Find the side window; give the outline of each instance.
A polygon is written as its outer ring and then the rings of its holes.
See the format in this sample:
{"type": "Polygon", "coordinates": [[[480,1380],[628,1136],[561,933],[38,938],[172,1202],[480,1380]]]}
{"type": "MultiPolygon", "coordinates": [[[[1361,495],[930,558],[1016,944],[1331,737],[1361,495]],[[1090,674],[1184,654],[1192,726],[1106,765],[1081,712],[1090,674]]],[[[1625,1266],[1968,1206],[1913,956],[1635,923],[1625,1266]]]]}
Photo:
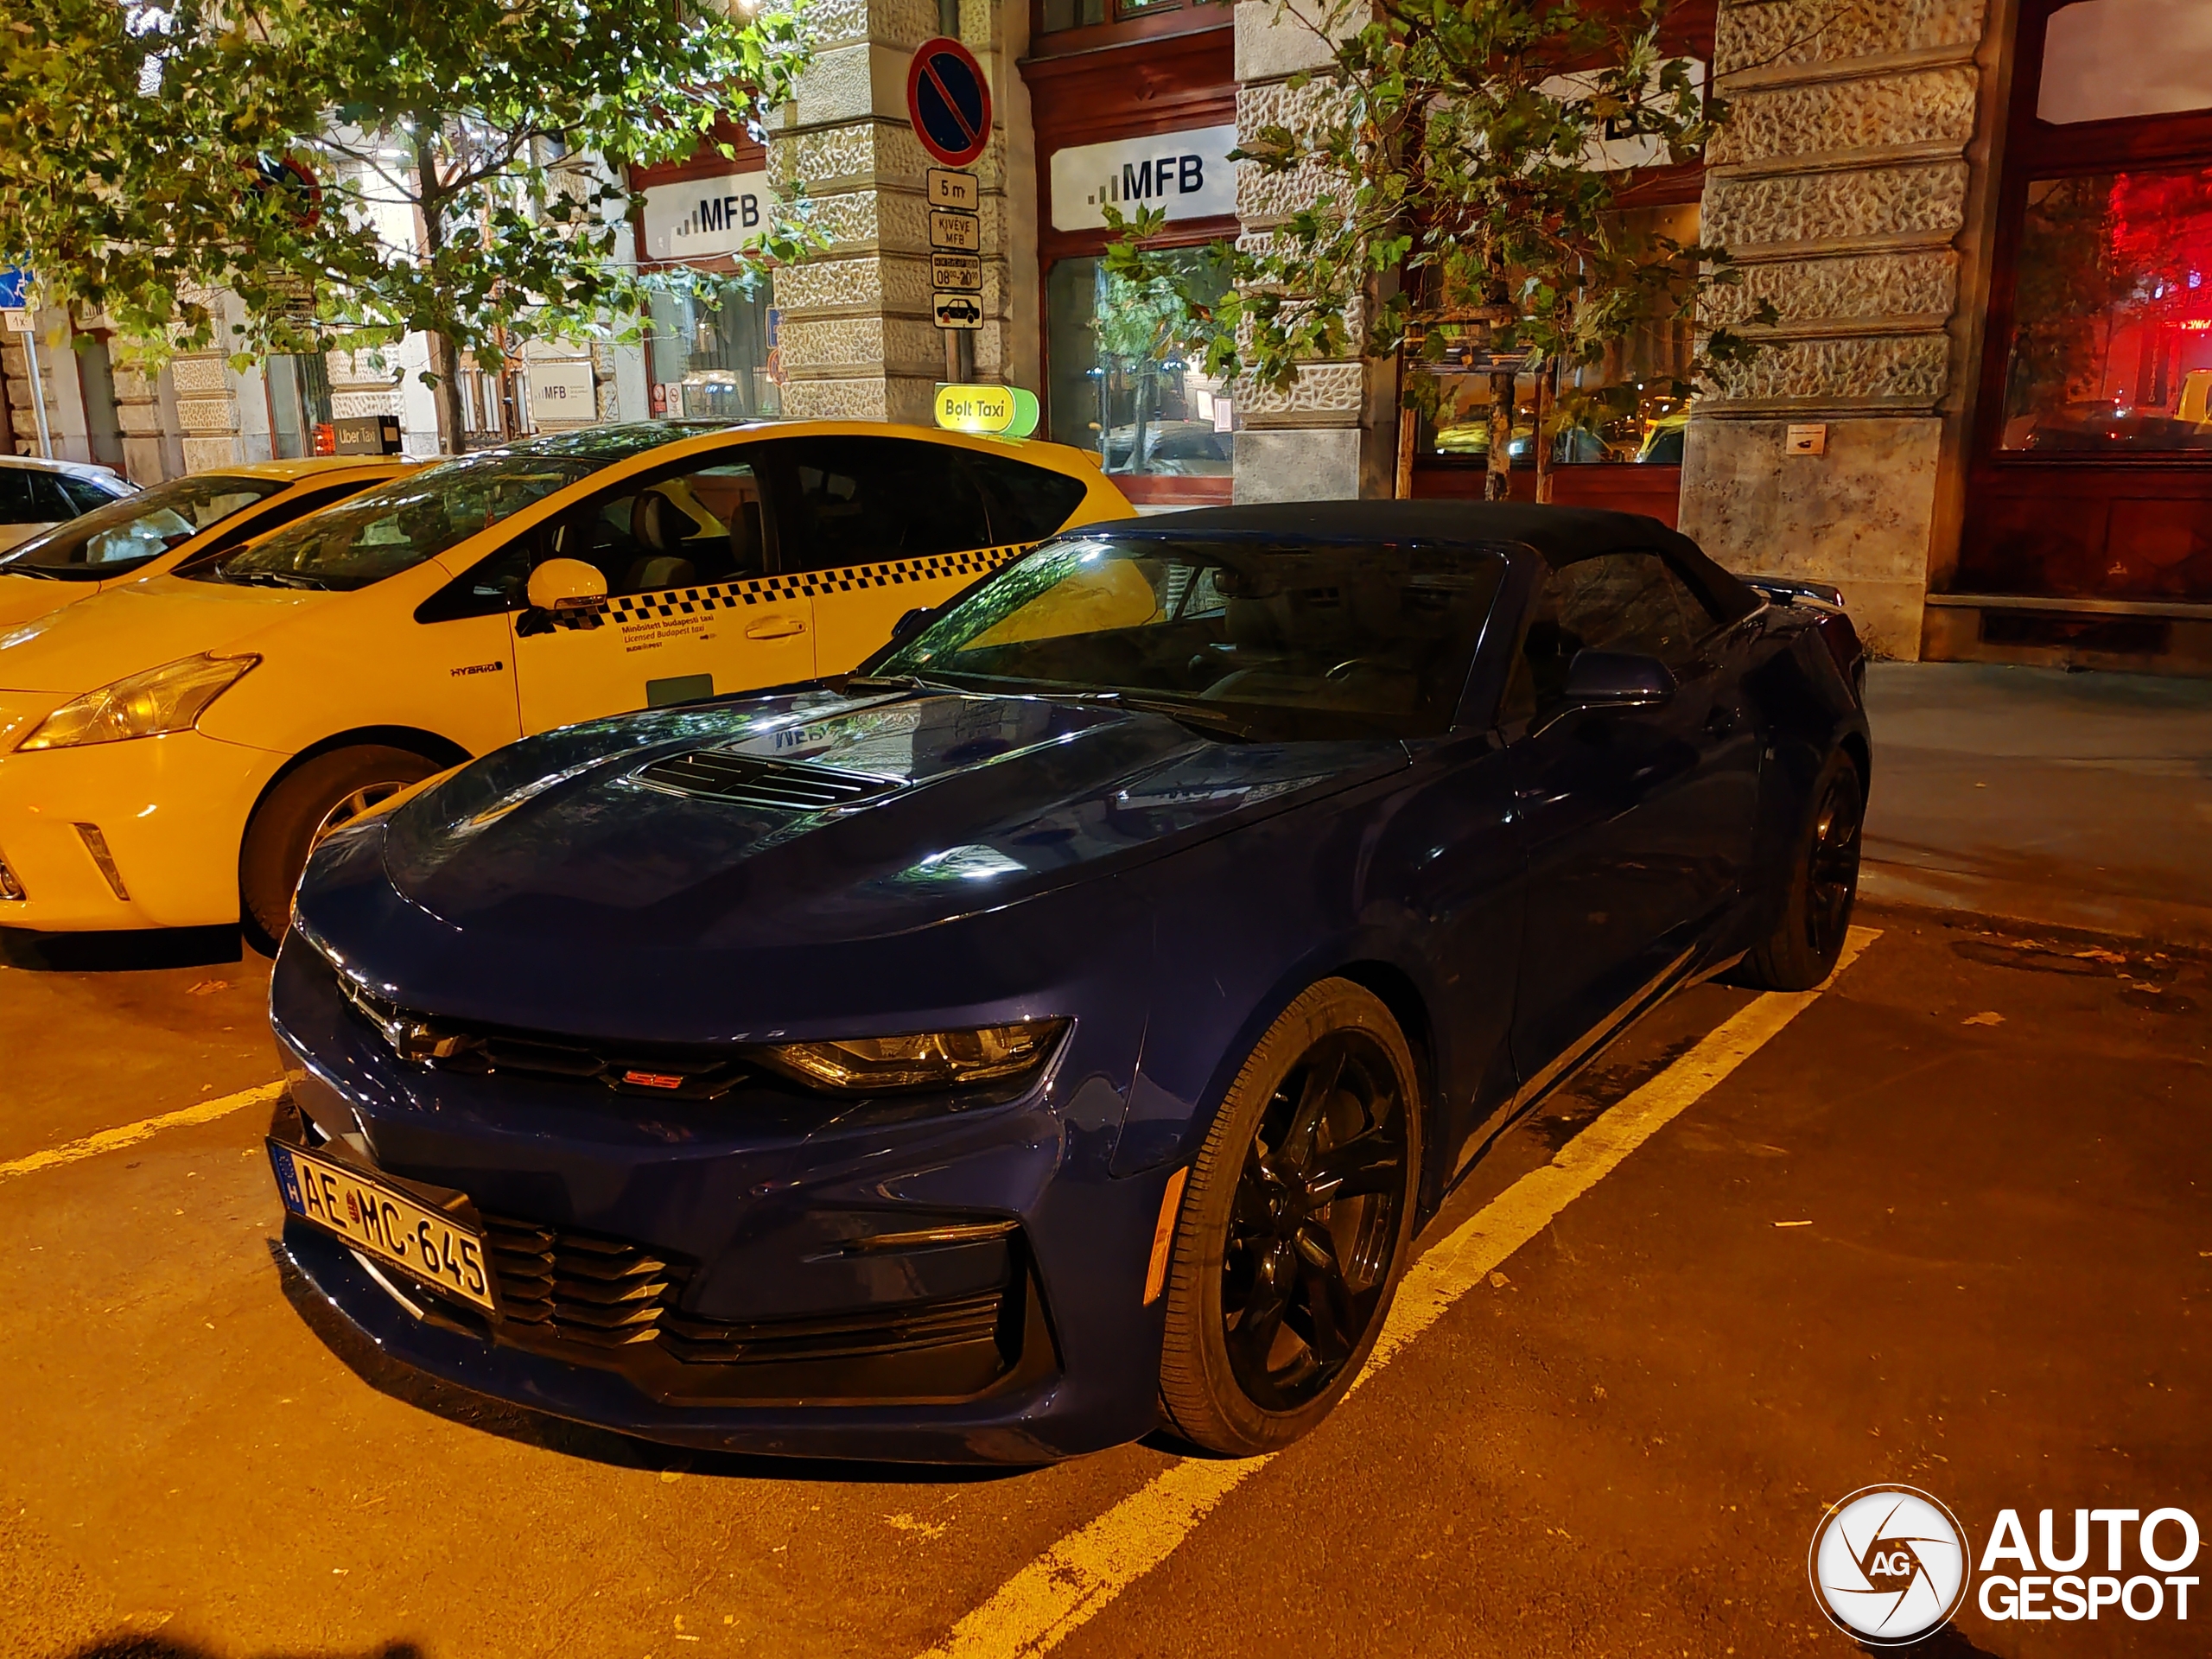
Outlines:
{"type": "Polygon", "coordinates": [[[1695,658],[1696,641],[1710,626],[1701,607],[1686,615],[1689,595],[1678,577],[1656,554],[1614,554],[1581,560],[1547,573],[1522,648],[1540,705],[1548,705],[1563,695],[1568,670],[1575,655],[1583,649],[1633,652],[1656,657],[1673,669],[1685,667],[1695,658]]]}
{"type": "Polygon", "coordinates": [[[57,480],[77,513],[91,512],[129,493],[128,490],[119,486],[103,485],[88,479],[64,477],[57,480]]]}
{"type": "Polygon", "coordinates": [[[768,445],[779,470],[778,519],[781,568],[787,572],[810,571],[971,550],[992,544],[990,523],[964,451],[909,439],[856,436],[775,441],[768,445]]]}
{"type": "Polygon", "coordinates": [[[1085,499],[1088,488],[1081,480],[1005,456],[970,452],[963,457],[980,479],[988,498],[992,543],[1001,545],[1039,541],[1059,530],[1085,499]]]}
{"type": "Polygon", "coordinates": [[[37,509],[37,500],[33,489],[33,481],[36,475],[32,468],[14,467],[0,467],[0,524],[16,524],[46,522],[45,518],[37,509]]]}
{"type": "Polygon", "coordinates": [[[61,480],[57,474],[33,472],[28,474],[32,486],[35,521],[64,522],[76,517],[81,510],[64,490],[61,480]]]}
{"type": "Polygon", "coordinates": [[[553,557],[578,559],[601,570],[611,597],[745,579],[767,574],[766,530],[760,481],[752,467],[709,455],[681,468],[631,481],[515,538],[418,607],[416,620],[432,622],[522,608],[529,577],[537,564],[553,557]]]}

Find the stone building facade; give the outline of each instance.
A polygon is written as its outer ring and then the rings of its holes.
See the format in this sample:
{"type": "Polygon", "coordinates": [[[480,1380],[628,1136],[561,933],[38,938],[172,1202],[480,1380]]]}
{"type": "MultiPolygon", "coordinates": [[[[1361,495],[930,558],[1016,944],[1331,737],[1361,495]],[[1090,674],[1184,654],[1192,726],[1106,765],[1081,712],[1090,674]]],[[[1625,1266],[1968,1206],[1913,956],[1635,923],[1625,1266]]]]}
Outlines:
{"type": "MultiPolygon", "coordinates": [[[[1781,316],[1755,361],[1685,408],[1652,402],[1627,433],[1562,455],[1556,499],[1628,507],[1676,522],[1728,564],[1834,582],[1880,652],[2212,671],[2212,6],[2202,0],[1679,0],[1669,48],[1700,61],[1735,114],[1701,164],[1656,169],[1636,200],[1665,230],[1729,245],[1745,274],[1719,321],[1770,300],[1781,316]],[[2095,270],[2098,292],[2069,300],[2060,276],[2095,270]]],[[[978,162],[985,290],[971,372],[1039,391],[1046,435],[1091,449],[1142,511],[1212,502],[1385,496],[1395,487],[1395,366],[1354,359],[1309,364],[1287,394],[1219,385],[1147,334],[1148,302],[1105,268],[1103,202],[1160,207],[1193,274],[1220,241],[1263,237],[1319,191],[1317,177],[1268,178],[1227,155],[1261,125],[1306,119],[1325,90],[1289,84],[1328,52],[1294,0],[826,0],[809,13],[817,54],[760,152],[661,171],[639,185],[802,186],[827,247],[775,277],[703,356],[679,337],[700,319],[658,320],[649,346],[594,353],[586,415],[606,420],[674,412],[924,421],[954,361],[931,317],[925,154],[906,119],[906,65],[924,39],[954,32],[984,65],[995,101],[989,144],[978,162]]],[[[282,450],[264,377],[195,357],[155,378],[113,375],[114,416],[132,477],[156,477],[282,450]]],[[[1486,420],[1419,432],[1414,494],[1478,493],[1486,420]]],[[[401,413],[411,449],[435,445],[429,399],[334,358],[327,392],[333,411],[401,413]]],[[[98,423],[67,407],[97,375],[48,374],[59,442],[89,444],[98,423]]],[[[17,448],[29,448],[17,346],[1,354],[17,448]]],[[[640,232],[640,259],[676,258],[640,232]]]]}

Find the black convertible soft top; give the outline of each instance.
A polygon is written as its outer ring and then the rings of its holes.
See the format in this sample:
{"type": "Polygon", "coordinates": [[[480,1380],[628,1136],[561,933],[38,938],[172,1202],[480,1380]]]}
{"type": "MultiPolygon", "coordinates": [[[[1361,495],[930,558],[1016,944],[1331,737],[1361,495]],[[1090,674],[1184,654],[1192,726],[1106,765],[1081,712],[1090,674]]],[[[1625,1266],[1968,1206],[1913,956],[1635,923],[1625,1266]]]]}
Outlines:
{"type": "Polygon", "coordinates": [[[1342,542],[1402,537],[1519,544],[1529,547],[1554,568],[1612,552],[1658,552],[1666,556],[1719,613],[1731,620],[1747,614],[1762,603],[1756,592],[1707,557],[1694,541],[1649,516],[1601,509],[1446,500],[1376,500],[1279,503],[1201,509],[1151,516],[1138,521],[1084,525],[1078,532],[1173,536],[1191,533],[1249,535],[1342,542]]]}

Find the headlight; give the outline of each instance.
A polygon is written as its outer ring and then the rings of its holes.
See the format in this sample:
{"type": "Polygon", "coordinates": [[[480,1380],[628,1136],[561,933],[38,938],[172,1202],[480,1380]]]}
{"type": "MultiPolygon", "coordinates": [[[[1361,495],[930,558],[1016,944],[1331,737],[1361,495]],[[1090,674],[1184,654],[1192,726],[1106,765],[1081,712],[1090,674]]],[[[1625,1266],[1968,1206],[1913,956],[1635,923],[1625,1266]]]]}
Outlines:
{"type": "Polygon", "coordinates": [[[53,712],[18,747],[24,751],[105,743],[189,729],[212,702],[262,660],[257,654],[223,658],[203,654],[131,676],[72,699],[53,712]]]}
{"type": "Polygon", "coordinates": [[[785,1045],[755,1051],[755,1057],[798,1078],[842,1093],[861,1095],[888,1090],[953,1088],[1018,1077],[1039,1065],[1067,1022],[1060,1018],[989,1027],[785,1045]]]}

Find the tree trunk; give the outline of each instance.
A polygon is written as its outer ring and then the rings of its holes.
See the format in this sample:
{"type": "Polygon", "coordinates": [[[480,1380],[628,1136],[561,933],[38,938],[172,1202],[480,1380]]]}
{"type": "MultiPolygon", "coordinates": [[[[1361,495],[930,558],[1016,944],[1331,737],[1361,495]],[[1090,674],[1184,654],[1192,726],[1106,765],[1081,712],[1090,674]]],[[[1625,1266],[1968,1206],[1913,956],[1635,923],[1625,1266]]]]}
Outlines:
{"type": "Polygon", "coordinates": [[[1516,376],[1510,372],[1491,375],[1492,398],[1490,413],[1490,432],[1484,499],[1501,503],[1509,498],[1511,459],[1510,450],[1515,397],[1516,376]]]}
{"type": "Polygon", "coordinates": [[[1553,448],[1545,433],[1547,396],[1552,368],[1551,361],[1548,358],[1540,367],[1535,378],[1535,407],[1532,441],[1536,473],[1535,499],[1539,505],[1550,505],[1553,500],[1553,448]]]}
{"type": "MultiPolygon", "coordinates": [[[[459,374],[460,355],[449,334],[430,330],[434,403],[438,416],[440,452],[456,455],[465,452],[465,432],[459,374]]],[[[445,239],[442,221],[444,197],[439,183],[435,154],[423,123],[418,119],[413,132],[419,215],[425,264],[434,264],[445,239]]]]}

